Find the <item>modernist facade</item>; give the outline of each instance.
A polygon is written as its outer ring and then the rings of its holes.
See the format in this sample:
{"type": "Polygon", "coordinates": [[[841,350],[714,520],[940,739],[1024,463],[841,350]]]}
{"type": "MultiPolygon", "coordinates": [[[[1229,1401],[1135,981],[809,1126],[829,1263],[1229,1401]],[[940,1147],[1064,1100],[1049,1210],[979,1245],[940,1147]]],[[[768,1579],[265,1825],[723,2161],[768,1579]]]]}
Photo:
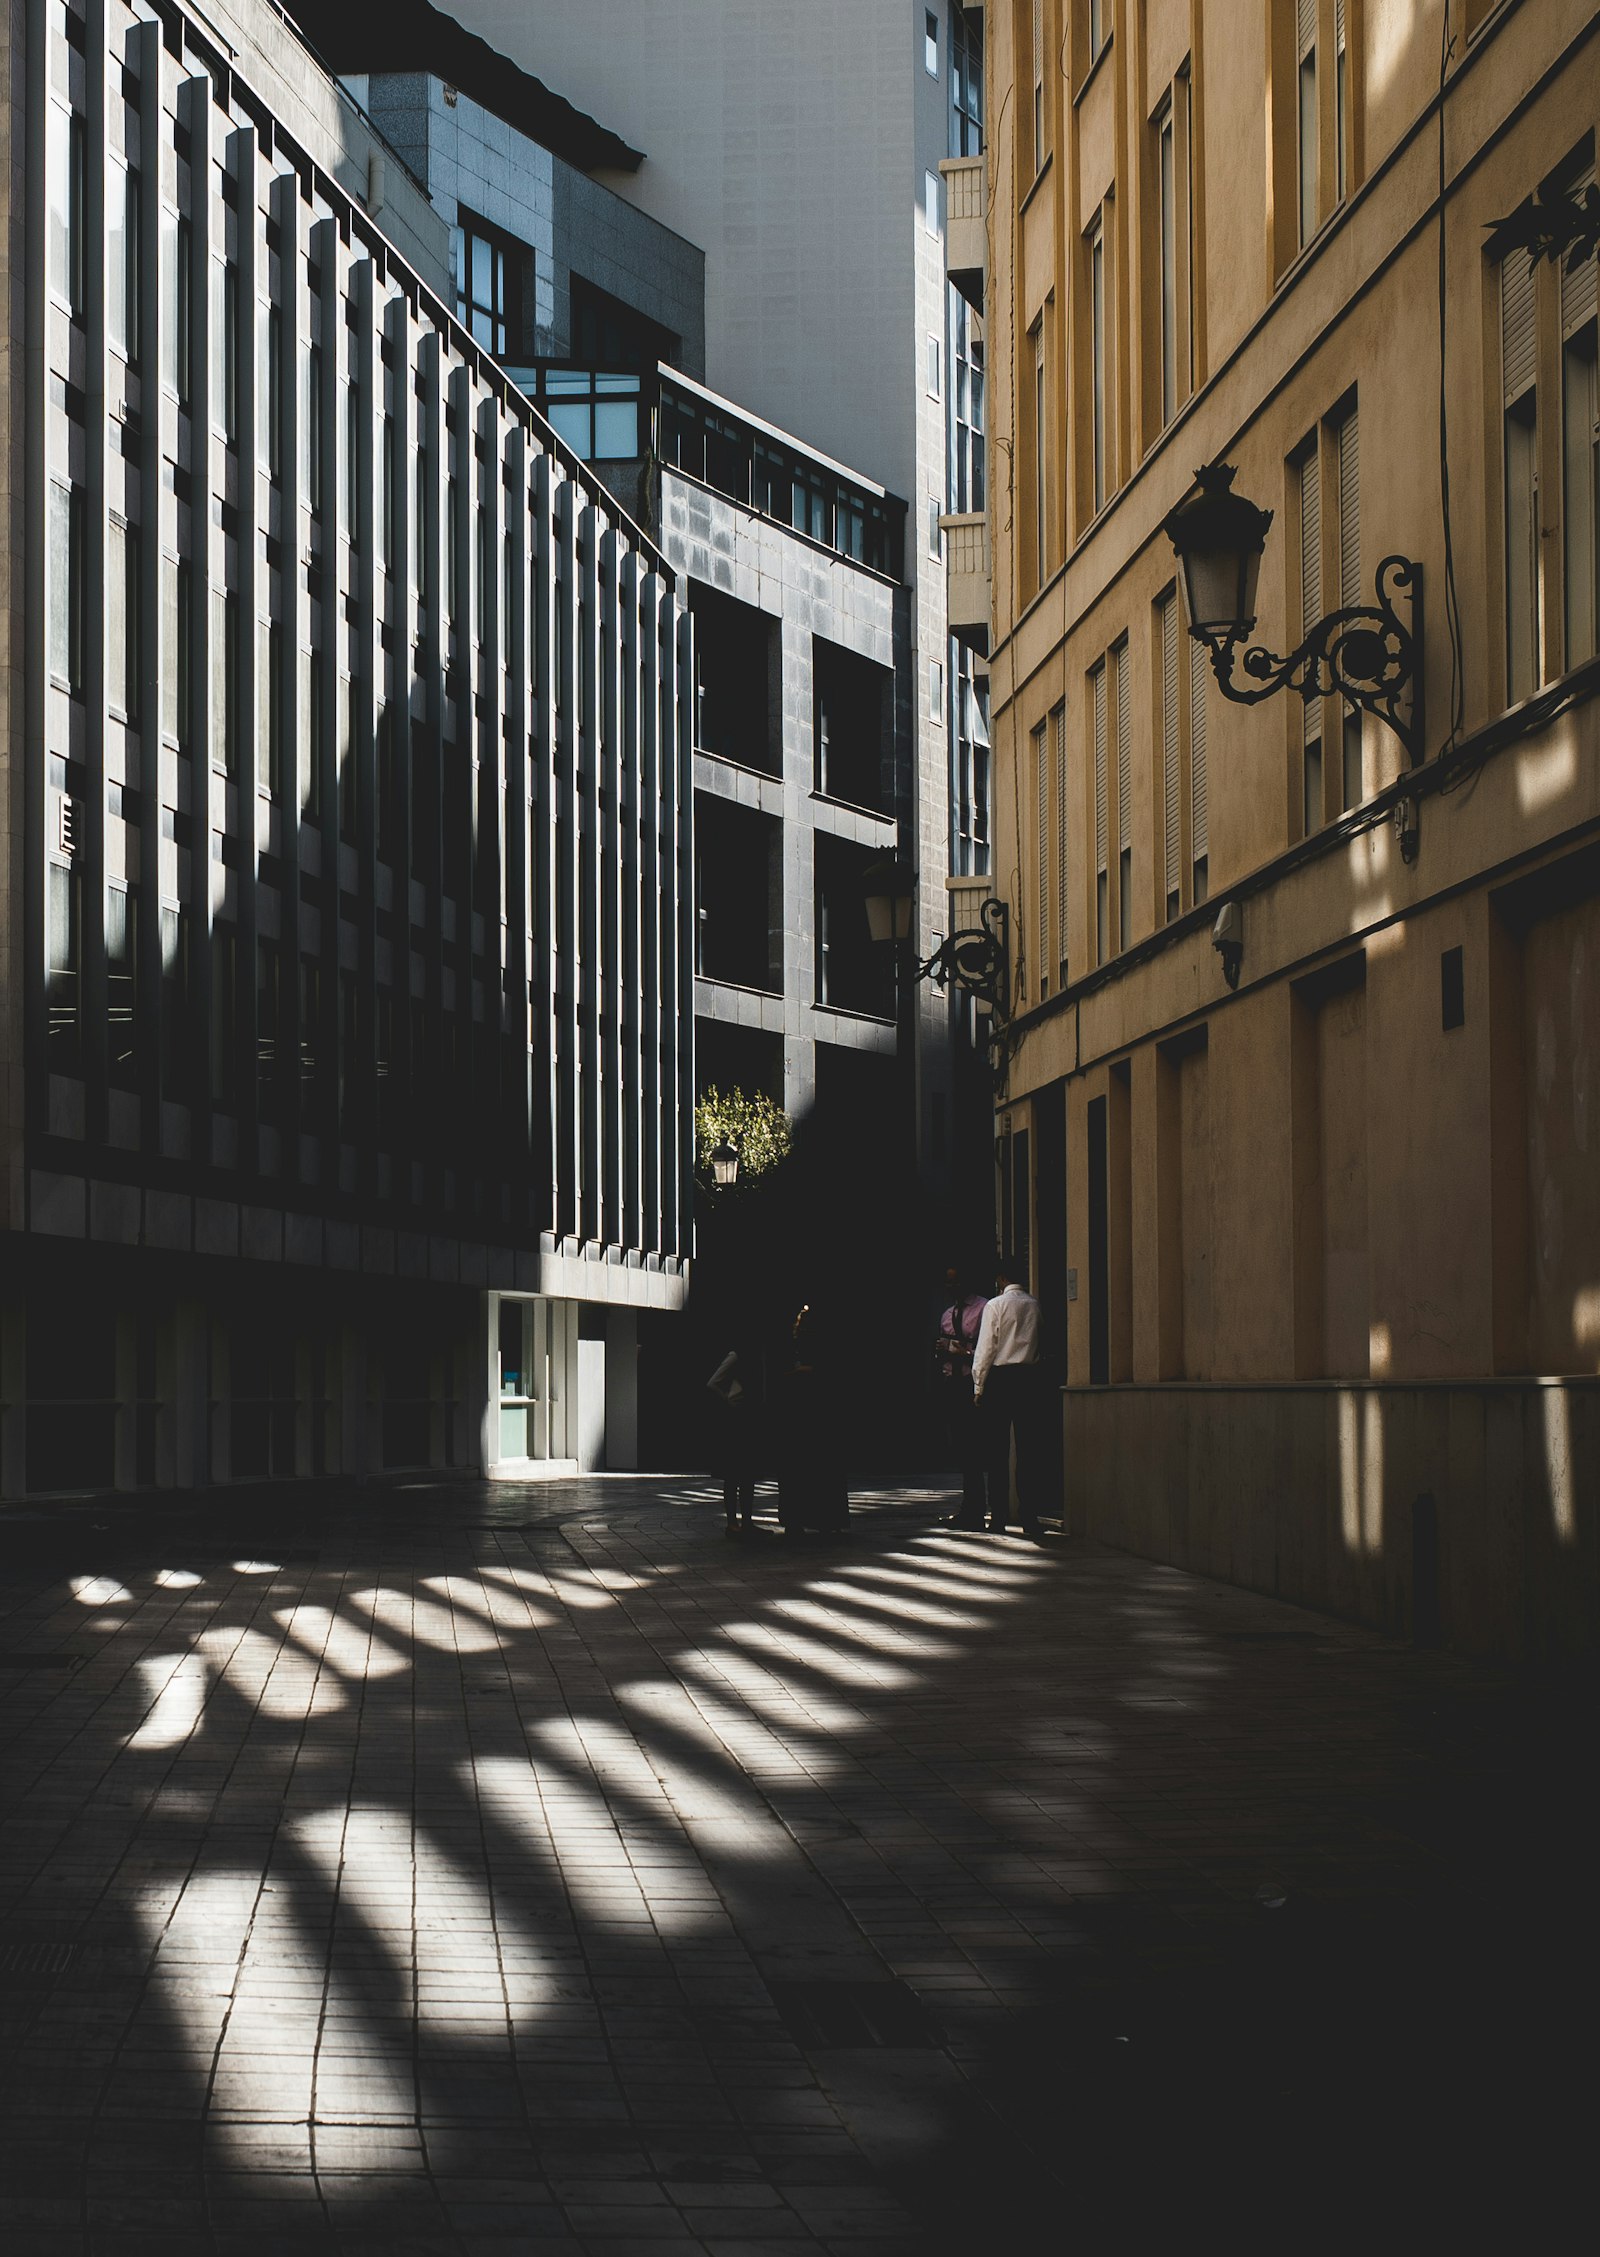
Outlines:
{"type": "MultiPolygon", "coordinates": [[[[903,497],[907,511],[909,773],[899,851],[917,876],[916,941],[925,956],[956,916],[945,882],[953,869],[987,870],[987,732],[969,648],[982,637],[977,618],[953,650],[947,606],[955,403],[969,356],[956,357],[944,251],[947,156],[967,145],[952,117],[959,85],[975,137],[982,11],[891,0],[864,9],[852,0],[808,0],[805,8],[749,7],[726,0],[592,0],[583,9],[497,0],[449,0],[458,23],[598,116],[646,158],[601,173],[620,198],[706,250],[705,382],[749,415],[903,497]]],[[[987,1148],[987,1082],[967,1024],[947,999],[925,984],[903,994],[918,1172],[933,1215],[958,1216],[981,1172],[954,1164],[961,1118],[987,1148]]],[[[970,610],[970,538],[960,551],[970,610]]]]}
{"type": "Polygon", "coordinates": [[[635,1315],[682,1301],[691,1227],[690,629],[669,567],[445,304],[449,234],[396,159],[274,18],[240,8],[235,42],[169,0],[33,0],[9,14],[9,371],[3,958],[3,1489],[6,1494],[424,1466],[630,1463],[635,1315]],[[392,202],[432,277],[403,260],[382,224],[392,202]],[[278,108],[246,70],[265,54],[278,108]]]}
{"type": "MultiPolygon", "coordinates": [[[[848,1121],[857,1144],[911,1141],[910,1028],[891,957],[870,941],[863,902],[866,869],[911,836],[917,808],[911,750],[927,685],[912,668],[906,504],[878,484],[704,386],[704,261],[695,247],[580,168],[587,162],[624,176],[645,160],[592,120],[581,139],[571,111],[502,57],[459,86],[440,75],[452,51],[464,73],[474,62],[451,18],[428,11],[406,60],[440,56],[440,68],[352,75],[346,82],[400,151],[451,230],[459,313],[568,442],[657,539],[693,616],[698,663],[694,723],[695,1026],[698,1086],[765,1092],[801,1123],[848,1121]],[[569,157],[542,145],[515,120],[563,138],[569,157]]],[[[318,33],[341,61],[370,51],[371,24],[351,18],[318,33]]]]}
{"type": "Polygon", "coordinates": [[[1390,1627],[1513,1655],[1568,1652],[1594,1632],[1600,1480],[1600,1223],[1591,1100],[1600,901],[1594,262],[1534,267],[1495,225],[1537,192],[1593,178],[1599,54],[1594,10],[1575,1],[1439,7],[1277,0],[1269,7],[1038,0],[990,11],[990,345],[996,385],[994,727],[1016,946],[1008,1083],[1001,1111],[1014,1235],[1030,1234],[1040,1293],[1062,1310],[1070,1524],[1160,1557],[1390,1627]],[[1260,574],[1256,638],[1281,654],[1341,604],[1371,602],[1383,558],[1421,565],[1418,765],[1392,727],[1332,695],[1233,703],[1189,633],[1163,523],[1202,464],[1222,459],[1273,517],[1260,574]]]}

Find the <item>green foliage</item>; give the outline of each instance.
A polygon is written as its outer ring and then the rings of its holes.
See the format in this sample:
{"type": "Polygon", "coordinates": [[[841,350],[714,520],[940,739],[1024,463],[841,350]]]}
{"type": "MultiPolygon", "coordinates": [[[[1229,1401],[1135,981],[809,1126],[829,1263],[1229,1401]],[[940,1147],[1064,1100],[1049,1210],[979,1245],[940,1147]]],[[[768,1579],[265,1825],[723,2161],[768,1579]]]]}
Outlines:
{"type": "Polygon", "coordinates": [[[733,1146],[739,1154],[738,1185],[742,1187],[772,1174],[790,1154],[793,1140],[789,1116],[765,1094],[734,1089],[724,1092],[709,1087],[695,1106],[696,1170],[708,1184],[712,1176],[710,1154],[724,1140],[733,1146]]]}

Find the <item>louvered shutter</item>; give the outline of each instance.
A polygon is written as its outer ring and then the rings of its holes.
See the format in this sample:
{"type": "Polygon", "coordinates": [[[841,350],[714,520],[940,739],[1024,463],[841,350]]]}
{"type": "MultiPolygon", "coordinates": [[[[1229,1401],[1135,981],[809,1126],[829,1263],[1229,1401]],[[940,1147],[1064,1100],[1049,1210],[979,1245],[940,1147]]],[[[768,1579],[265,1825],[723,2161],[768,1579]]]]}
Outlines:
{"type": "Polygon", "coordinates": [[[1168,896],[1180,891],[1180,815],[1177,598],[1175,592],[1161,601],[1159,626],[1162,676],[1163,808],[1164,826],[1164,890],[1168,896]]]}
{"type": "MultiPolygon", "coordinates": [[[[1593,255],[1583,255],[1571,266],[1563,266],[1561,282],[1561,312],[1563,338],[1568,337],[1597,315],[1597,276],[1600,272],[1600,264],[1593,255]]],[[[1592,172],[1574,186],[1572,193],[1580,197],[1594,184],[1592,172]]]]}
{"type": "Polygon", "coordinates": [[[1131,798],[1130,688],[1129,646],[1125,640],[1118,645],[1116,653],[1117,725],[1117,770],[1119,809],[1119,850],[1127,850],[1131,844],[1131,798]]]}
{"type": "Polygon", "coordinates": [[[1340,525],[1340,605],[1352,605],[1361,602],[1360,536],[1359,527],[1359,445],[1357,412],[1353,408],[1339,425],[1337,434],[1340,525]]]}
{"type": "Polygon", "coordinates": [[[1297,59],[1302,59],[1315,45],[1317,24],[1318,0],[1297,0],[1297,59]]]}
{"type": "Polygon", "coordinates": [[[1108,802],[1107,769],[1108,734],[1107,729],[1107,687],[1106,668],[1103,661],[1093,672],[1093,743],[1097,874],[1104,874],[1108,868],[1108,802]]]}
{"type": "Polygon", "coordinates": [[[1502,362],[1505,405],[1510,406],[1534,385],[1536,377],[1535,268],[1526,251],[1516,247],[1501,261],[1502,329],[1502,362]]]}
{"type": "Polygon", "coordinates": [[[1335,53],[1344,51],[1346,42],[1346,13],[1345,0],[1335,0],[1335,53]]]}
{"type": "Polygon", "coordinates": [[[1036,783],[1037,940],[1038,944],[1038,970],[1042,993],[1050,965],[1049,806],[1049,781],[1047,724],[1041,721],[1031,733],[1036,783]]]}
{"type": "Polygon", "coordinates": [[[1032,32],[1033,36],[1033,82],[1036,87],[1042,82],[1044,74],[1044,19],[1043,0],[1033,0],[1032,32]]]}
{"type": "Polygon", "coordinates": [[[1066,734],[1066,708],[1064,703],[1056,707],[1053,718],[1055,766],[1057,871],[1057,946],[1064,981],[1069,949],[1069,860],[1068,851],[1069,841],[1066,734]]]}
{"type": "MultiPolygon", "coordinates": [[[[1301,635],[1307,635],[1322,617],[1322,549],[1320,465],[1317,447],[1314,443],[1300,464],[1301,567],[1301,635]]],[[[1313,697],[1304,703],[1304,742],[1310,743],[1321,741],[1321,702],[1313,697]]]]}
{"type": "Polygon", "coordinates": [[[1191,846],[1193,859],[1197,861],[1208,855],[1207,714],[1207,652],[1202,644],[1192,641],[1190,646],[1190,744],[1191,846]]]}

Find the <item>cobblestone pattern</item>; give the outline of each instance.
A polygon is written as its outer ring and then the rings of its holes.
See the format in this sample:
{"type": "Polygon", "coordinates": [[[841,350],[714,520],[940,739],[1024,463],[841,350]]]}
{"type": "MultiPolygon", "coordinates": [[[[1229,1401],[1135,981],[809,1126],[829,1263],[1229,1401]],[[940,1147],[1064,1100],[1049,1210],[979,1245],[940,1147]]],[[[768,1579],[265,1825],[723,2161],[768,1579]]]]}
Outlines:
{"type": "MultiPolygon", "coordinates": [[[[797,1544],[767,1526],[728,1544],[711,1489],[622,1479],[521,1490],[462,1487],[360,1498],[233,1498],[211,1515],[12,1517],[0,1597],[4,1819],[0,1839],[0,2242],[8,2254],[148,2251],[161,2257],[530,2249],[545,2257],[767,2257],[804,2247],[855,2257],[1063,2248],[1147,2000],[1231,1977],[1243,1939],[1309,1905],[1388,1922],[1435,1885],[1439,1847],[1414,1820],[1438,1767],[1441,1703],[1469,1741],[1499,1690],[1453,1663],[1110,1552],[947,1533],[925,1492],[870,1497],[847,1543],[797,1544]],[[933,2045],[806,2050],[775,2002],[789,1984],[904,1983],[932,2020],[933,2045]]],[[[1180,2055],[1189,2112],[1207,2063],[1180,2055]]]]}

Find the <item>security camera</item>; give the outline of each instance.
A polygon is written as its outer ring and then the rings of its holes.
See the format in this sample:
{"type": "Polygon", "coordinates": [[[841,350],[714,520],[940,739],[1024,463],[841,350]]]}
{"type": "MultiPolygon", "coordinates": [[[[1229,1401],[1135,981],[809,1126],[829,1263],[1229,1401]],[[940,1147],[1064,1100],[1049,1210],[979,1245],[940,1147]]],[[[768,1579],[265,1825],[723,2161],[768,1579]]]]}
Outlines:
{"type": "Polygon", "coordinates": [[[1243,951],[1243,924],[1241,907],[1237,901],[1228,901],[1221,907],[1213,925],[1212,944],[1222,958],[1224,975],[1230,989],[1237,988],[1243,951]]]}

